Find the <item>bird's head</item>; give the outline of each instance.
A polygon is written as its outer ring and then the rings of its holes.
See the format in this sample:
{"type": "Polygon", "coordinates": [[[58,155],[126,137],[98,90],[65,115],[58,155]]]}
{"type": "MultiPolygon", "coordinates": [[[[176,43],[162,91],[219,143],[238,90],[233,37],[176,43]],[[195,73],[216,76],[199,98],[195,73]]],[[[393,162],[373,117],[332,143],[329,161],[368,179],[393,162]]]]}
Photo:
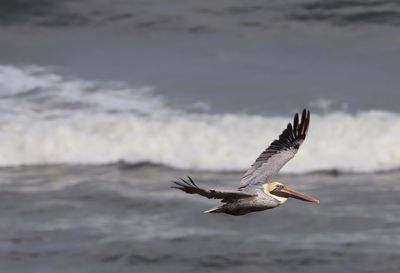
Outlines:
{"type": "Polygon", "coordinates": [[[298,192],[283,184],[278,182],[272,182],[264,185],[267,187],[263,187],[272,195],[276,198],[279,202],[284,203],[289,197],[292,198],[298,199],[304,201],[311,202],[319,204],[319,200],[310,196],[308,196],[302,193],[298,192]]]}

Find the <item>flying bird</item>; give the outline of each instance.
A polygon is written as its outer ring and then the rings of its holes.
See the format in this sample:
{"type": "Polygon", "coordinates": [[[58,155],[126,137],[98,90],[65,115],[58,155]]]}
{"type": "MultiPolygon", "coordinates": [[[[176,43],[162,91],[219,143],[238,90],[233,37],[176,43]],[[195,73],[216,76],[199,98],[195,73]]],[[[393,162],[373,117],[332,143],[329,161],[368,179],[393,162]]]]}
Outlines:
{"type": "Polygon", "coordinates": [[[173,181],[174,185],[172,187],[183,191],[189,194],[197,194],[212,199],[220,199],[223,204],[215,208],[206,211],[203,213],[224,213],[237,216],[253,212],[266,210],[274,208],[286,202],[288,198],[293,198],[305,201],[319,204],[319,200],[294,190],[282,183],[273,180],[273,178],[286,163],[294,157],[307,134],[310,120],[310,112],[304,109],[299,123],[299,116],[296,112],[293,123],[289,123],[278,139],[274,140],[266,150],[262,153],[245,173],[241,179],[239,188],[235,191],[227,191],[199,188],[190,176],[187,180],[173,181]]]}

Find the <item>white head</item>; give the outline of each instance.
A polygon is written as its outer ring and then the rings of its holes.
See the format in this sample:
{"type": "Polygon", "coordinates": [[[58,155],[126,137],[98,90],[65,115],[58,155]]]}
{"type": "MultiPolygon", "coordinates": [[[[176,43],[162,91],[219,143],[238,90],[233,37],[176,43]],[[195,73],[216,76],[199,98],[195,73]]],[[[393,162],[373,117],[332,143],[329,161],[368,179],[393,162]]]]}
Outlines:
{"type": "Polygon", "coordinates": [[[319,204],[319,200],[310,196],[308,196],[302,193],[298,192],[283,184],[279,182],[269,182],[271,183],[263,184],[264,192],[270,195],[276,199],[282,204],[282,203],[286,202],[289,197],[297,199],[304,201],[311,202],[319,204]]]}

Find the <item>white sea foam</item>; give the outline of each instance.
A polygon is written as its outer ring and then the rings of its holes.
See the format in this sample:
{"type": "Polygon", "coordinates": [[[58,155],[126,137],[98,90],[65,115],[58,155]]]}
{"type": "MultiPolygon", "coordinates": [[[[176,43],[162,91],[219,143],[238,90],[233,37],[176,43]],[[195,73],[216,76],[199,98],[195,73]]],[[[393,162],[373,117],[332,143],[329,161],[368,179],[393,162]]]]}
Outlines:
{"type": "Polygon", "coordinates": [[[96,82],[62,76],[42,67],[32,66],[25,67],[5,66],[0,66],[0,111],[5,114],[20,115],[34,117],[51,117],[59,115],[68,115],[80,113],[114,113],[129,112],[140,115],[161,115],[174,110],[167,106],[165,100],[160,96],[155,95],[151,87],[132,87],[120,82],[96,82]]]}
{"type": "MultiPolygon", "coordinates": [[[[40,68],[1,67],[0,72],[1,101],[0,134],[0,166],[8,166],[26,164],[53,164],[60,163],[83,164],[99,164],[116,162],[122,160],[131,163],[137,163],[146,161],[181,168],[201,170],[245,170],[267,145],[280,134],[292,117],[270,117],[235,114],[202,114],[179,111],[168,105],[162,97],[154,95],[149,87],[137,88],[119,85],[107,85],[75,79],[68,79],[40,68]],[[61,110],[56,106],[65,101],[70,102],[69,107],[61,110]],[[63,112],[59,115],[53,115],[56,110],[63,112]],[[24,107],[18,107],[20,101],[24,107]]],[[[358,171],[369,172],[400,168],[400,114],[381,111],[368,111],[353,115],[342,112],[320,115],[312,114],[309,135],[295,158],[284,167],[283,171],[299,173],[320,170],[358,171]]]]}

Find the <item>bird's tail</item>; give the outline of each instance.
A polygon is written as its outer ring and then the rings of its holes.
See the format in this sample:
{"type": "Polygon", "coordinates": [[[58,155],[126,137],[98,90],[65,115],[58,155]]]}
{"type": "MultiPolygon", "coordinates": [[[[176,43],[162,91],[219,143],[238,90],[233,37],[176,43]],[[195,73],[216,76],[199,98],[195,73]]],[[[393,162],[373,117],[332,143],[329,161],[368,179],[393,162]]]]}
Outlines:
{"type": "Polygon", "coordinates": [[[204,211],[204,213],[222,213],[223,211],[222,212],[222,207],[217,207],[204,211]]]}

